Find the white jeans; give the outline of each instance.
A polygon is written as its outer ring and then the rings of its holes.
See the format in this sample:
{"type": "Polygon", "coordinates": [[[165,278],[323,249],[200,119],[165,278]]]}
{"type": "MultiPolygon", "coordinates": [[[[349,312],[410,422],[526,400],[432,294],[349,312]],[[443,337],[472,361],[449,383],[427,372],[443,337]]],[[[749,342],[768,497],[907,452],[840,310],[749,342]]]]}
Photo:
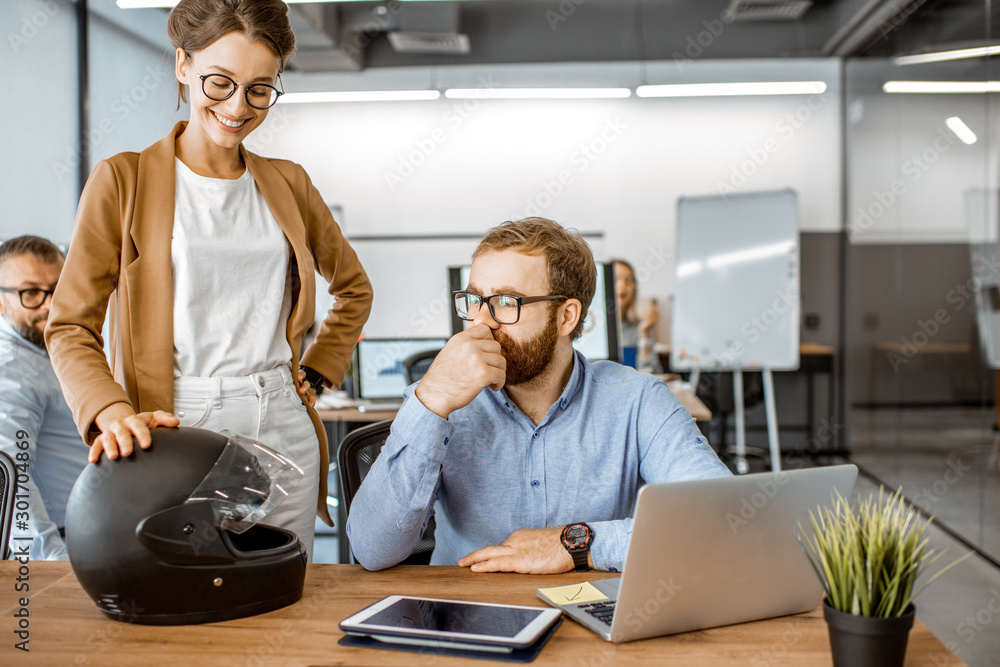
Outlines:
{"type": "Polygon", "coordinates": [[[289,366],[283,366],[243,377],[180,377],[174,379],[174,413],[182,426],[203,428],[218,432],[224,429],[256,440],[287,457],[304,470],[304,477],[292,493],[261,522],[294,531],[305,547],[311,562],[317,499],[320,480],[320,455],[318,438],[306,408],[300,400],[289,366]]]}

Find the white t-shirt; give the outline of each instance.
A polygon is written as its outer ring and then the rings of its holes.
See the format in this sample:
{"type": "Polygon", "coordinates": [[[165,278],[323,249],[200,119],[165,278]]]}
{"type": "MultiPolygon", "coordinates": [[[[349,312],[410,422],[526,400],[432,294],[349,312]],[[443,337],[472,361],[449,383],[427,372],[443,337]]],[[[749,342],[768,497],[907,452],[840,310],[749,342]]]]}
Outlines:
{"type": "Polygon", "coordinates": [[[291,350],[286,338],[286,327],[291,309],[290,246],[248,169],[236,180],[210,178],[197,175],[177,158],[174,223],[171,248],[172,268],[175,376],[199,377],[220,376],[242,376],[291,363],[291,350]]]}

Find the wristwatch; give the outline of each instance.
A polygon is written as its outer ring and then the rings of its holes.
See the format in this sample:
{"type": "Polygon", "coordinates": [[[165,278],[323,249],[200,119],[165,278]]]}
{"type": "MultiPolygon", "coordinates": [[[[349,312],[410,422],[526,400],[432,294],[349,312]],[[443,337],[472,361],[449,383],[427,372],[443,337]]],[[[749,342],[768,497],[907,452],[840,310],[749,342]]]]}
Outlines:
{"type": "Polygon", "coordinates": [[[594,530],[587,524],[582,522],[566,525],[561,534],[561,542],[573,559],[576,571],[588,571],[590,567],[588,561],[588,556],[594,537],[594,530]]]}
{"type": "Polygon", "coordinates": [[[304,372],[306,381],[315,389],[317,395],[323,392],[325,378],[321,373],[310,367],[302,365],[298,368],[304,372]]]}

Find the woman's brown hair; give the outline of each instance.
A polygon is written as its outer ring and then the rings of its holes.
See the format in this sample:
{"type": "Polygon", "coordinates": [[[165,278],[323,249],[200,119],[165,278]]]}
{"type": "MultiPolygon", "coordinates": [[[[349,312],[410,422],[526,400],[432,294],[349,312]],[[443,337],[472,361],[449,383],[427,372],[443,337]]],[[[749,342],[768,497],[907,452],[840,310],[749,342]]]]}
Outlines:
{"type": "MultiPolygon", "coordinates": [[[[295,37],[288,18],[288,5],[282,0],[181,0],[169,14],[167,29],[168,37],[175,48],[182,49],[189,54],[202,50],[229,33],[237,32],[245,36],[249,41],[263,44],[280,59],[279,73],[284,70],[285,64],[295,49],[295,37]]],[[[184,85],[178,83],[180,100],[187,102],[184,85]]]]}

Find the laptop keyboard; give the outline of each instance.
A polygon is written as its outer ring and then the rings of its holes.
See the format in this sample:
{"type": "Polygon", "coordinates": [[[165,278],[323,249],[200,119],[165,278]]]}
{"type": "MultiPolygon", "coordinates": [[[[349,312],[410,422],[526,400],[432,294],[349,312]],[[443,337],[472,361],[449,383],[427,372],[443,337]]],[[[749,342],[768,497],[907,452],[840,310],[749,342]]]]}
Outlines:
{"type": "Polygon", "coordinates": [[[616,599],[604,602],[599,602],[577,605],[577,608],[583,609],[587,613],[609,626],[611,625],[615,610],[616,599]]]}

